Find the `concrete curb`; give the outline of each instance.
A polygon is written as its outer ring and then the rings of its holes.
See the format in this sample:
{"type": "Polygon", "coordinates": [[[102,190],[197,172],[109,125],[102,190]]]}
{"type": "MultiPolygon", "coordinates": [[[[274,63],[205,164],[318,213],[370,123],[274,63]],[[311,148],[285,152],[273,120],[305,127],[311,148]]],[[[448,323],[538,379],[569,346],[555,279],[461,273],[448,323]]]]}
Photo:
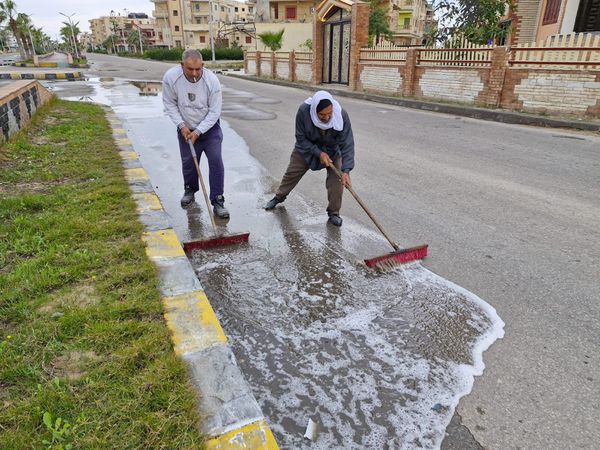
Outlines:
{"type": "MultiPolygon", "coordinates": [[[[567,128],[588,131],[600,131],[600,122],[593,122],[555,118],[498,109],[490,109],[454,104],[438,103],[407,98],[393,97],[344,90],[327,87],[328,91],[334,95],[364,100],[410,108],[443,113],[478,119],[505,123],[555,128],[567,128]]],[[[324,87],[303,83],[299,83],[283,80],[259,78],[254,76],[241,75],[229,73],[223,73],[223,75],[259,82],[303,89],[313,92],[324,87]]]]}
{"type": "Polygon", "coordinates": [[[0,80],[7,80],[5,79],[14,80],[28,79],[45,80],[74,80],[83,78],[82,72],[74,71],[76,72],[68,72],[46,73],[45,72],[29,73],[14,72],[6,73],[0,73],[0,80]]]}
{"type": "Polygon", "coordinates": [[[108,119],[113,129],[113,136],[119,148],[127,179],[138,209],[139,217],[145,228],[142,238],[146,245],[146,253],[158,269],[159,287],[166,323],[171,332],[175,353],[187,363],[191,376],[191,381],[198,394],[198,407],[202,421],[200,429],[207,437],[206,448],[216,450],[253,449],[276,450],[278,446],[257,402],[238,365],[216,316],[187,256],[172,227],[146,172],[142,166],[121,122],[111,108],[105,107],[108,119]]]}

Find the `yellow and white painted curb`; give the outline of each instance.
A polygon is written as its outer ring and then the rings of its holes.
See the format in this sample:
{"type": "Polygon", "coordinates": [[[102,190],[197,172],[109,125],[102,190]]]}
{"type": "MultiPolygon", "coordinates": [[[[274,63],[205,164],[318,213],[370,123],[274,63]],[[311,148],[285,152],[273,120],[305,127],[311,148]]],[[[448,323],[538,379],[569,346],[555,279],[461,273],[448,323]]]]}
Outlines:
{"type": "Polygon", "coordinates": [[[146,245],[146,253],[157,267],[165,320],[171,333],[175,353],[187,363],[190,370],[191,380],[198,393],[198,406],[202,422],[200,428],[207,438],[206,448],[210,450],[258,449],[271,450],[278,449],[277,443],[247,382],[238,366],[225,334],[195,273],[172,227],[146,172],[142,166],[122,124],[112,109],[106,108],[108,120],[113,128],[113,136],[120,149],[120,154],[141,222],[146,226],[142,238],[146,245]]]}

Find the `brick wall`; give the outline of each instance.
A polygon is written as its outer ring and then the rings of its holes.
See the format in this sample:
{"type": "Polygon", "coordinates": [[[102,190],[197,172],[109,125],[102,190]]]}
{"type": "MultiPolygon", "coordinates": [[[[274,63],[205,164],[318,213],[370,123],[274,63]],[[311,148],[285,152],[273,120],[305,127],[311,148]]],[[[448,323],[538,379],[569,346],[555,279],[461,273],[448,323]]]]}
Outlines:
{"type": "Polygon", "coordinates": [[[289,61],[277,61],[276,66],[276,77],[279,78],[288,80],[291,79],[290,76],[290,66],[289,61]]]}
{"type": "Polygon", "coordinates": [[[301,63],[297,61],[296,68],[296,80],[306,82],[311,82],[313,74],[313,64],[301,63]]]}
{"type": "Polygon", "coordinates": [[[454,101],[464,103],[474,103],[479,95],[484,89],[484,83],[482,79],[482,69],[461,69],[439,68],[428,67],[417,69],[417,78],[418,82],[415,94],[420,97],[449,101],[454,101]]]}
{"type": "Polygon", "coordinates": [[[402,93],[402,79],[399,67],[389,67],[362,65],[359,71],[359,79],[357,85],[357,89],[367,91],[389,93],[389,94],[398,95],[402,93]]]}
{"type": "Polygon", "coordinates": [[[260,75],[264,77],[271,78],[272,76],[272,63],[271,58],[267,57],[266,59],[261,58],[260,65],[260,75]]]}
{"type": "Polygon", "coordinates": [[[21,81],[16,81],[0,88],[0,124],[2,128],[2,135],[0,135],[0,143],[4,142],[14,133],[25,127],[40,106],[48,102],[52,96],[49,91],[36,81],[26,80],[21,81]]]}
{"type": "Polygon", "coordinates": [[[253,59],[247,59],[247,64],[246,73],[250,75],[255,75],[257,74],[256,69],[256,61],[253,59]]]}
{"type": "Polygon", "coordinates": [[[600,71],[553,70],[533,69],[508,69],[506,74],[505,91],[502,97],[501,106],[505,108],[518,109],[533,112],[564,113],[600,117],[600,71]]]}

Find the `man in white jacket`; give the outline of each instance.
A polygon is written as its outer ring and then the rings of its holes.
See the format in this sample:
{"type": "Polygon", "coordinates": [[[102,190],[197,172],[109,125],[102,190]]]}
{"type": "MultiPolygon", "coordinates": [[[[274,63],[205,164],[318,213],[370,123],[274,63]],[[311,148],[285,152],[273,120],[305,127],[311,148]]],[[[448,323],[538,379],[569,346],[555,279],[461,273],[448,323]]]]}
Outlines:
{"type": "Polygon", "coordinates": [[[196,50],[189,49],[183,52],[181,64],[168,70],[163,77],[163,98],[164,110],[177,128],[177,135],[179,144],[184,182],[184,194],[181,200],[181,206],[186,207],[194,201],[194,193],[199,190],[198,176],[188,142],[192,141],[199,161],[202,153],[206,154],[209,167],[210,198],[215,215],[220,218],[229,218],[229,213],[224,205],[224,169],[222,157],[222,144],[223,136],[219,121],[222,105],[222,95],[220,82],[214,73],[205,68],[201,54],[196,50]]]}

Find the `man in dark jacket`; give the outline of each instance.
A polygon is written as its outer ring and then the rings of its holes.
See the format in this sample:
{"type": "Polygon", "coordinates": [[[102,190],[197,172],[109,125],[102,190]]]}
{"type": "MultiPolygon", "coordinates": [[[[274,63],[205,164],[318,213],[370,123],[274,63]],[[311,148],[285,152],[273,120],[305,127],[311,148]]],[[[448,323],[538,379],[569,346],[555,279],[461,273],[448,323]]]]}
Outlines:
{"type": "Polygon", "coordinates": [[[342,226],[342,219],[339,215],[342,201],[343,187],[351,185],[349,173],[354,167],[354,141],[350,121],[347,113],[327,91],[318,91],[314,96],[308,99],[299,107],[296,117],[296,142],[286,171],[274,197],[265,206],[265,210],[272,210],[277,204],[282,203],[304,175],[309,169],[314,171],[327,168],[326,186],[328,194],[328,203],[327,212],[329,217],[328,222],[336,226],[342,226]],[[329,167],[333,165],[342,173],[341,181],[329,167]]]}

